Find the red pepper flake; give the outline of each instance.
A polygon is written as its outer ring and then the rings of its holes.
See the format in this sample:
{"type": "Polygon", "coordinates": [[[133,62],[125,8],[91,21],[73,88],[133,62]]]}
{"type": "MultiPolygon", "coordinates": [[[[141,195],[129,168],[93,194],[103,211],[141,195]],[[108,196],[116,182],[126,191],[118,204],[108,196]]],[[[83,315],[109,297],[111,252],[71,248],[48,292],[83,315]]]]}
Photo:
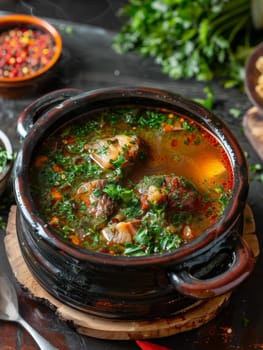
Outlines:
{"type": "Polygon", "coordinates": [[[222,339],[224,343],[229,343],[230,341],[233,337],[233,329],[230,327],[220,327],[222,339]]]}
{"type": "Polygon", "coordinates": [[[55,51],[55,46],[52,37],[38,29],[32,29],[16,27],[15,28],[4,31],[0,33],[0,77],[9,78],[13,78],[27,76],[33,74],[48,64],[54,55],[55,51]]]}
{"type": "Polygon", "coordinates": [[[175,139],[174,138],[171,142],[171,146],[175,148],[179,145],[179,141],[175,139]]]}

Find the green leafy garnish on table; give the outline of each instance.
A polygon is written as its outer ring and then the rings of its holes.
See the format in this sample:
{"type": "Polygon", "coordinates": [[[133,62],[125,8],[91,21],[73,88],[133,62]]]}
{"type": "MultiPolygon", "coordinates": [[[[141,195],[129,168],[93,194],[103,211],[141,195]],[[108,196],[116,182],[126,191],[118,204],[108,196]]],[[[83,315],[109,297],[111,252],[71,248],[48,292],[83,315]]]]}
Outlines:
{"type": "Polygon", "coordinates": [[[6,227],[6,223],[3,217],[1,215],[0,218],[0,229],[5,229],[6,227]]]}
{"type": "Polygon", "coordinates": [[[252,2],[255,14],[260,1],[256,0],[212,0],[129,0],[128,4],[121,9],[120,16],[126,16],[127,21],[116,36],[113,43],[114,49],[120,53],[135,51],[144,56],[151,56],[162,68],[163,72],[174,78],[195,78],[201,81],[207,81],[216,77],[223,78],[225,87],[231,87],[243,83],[245,61],[254,47],[262,39],[262,32],[258,29],[261,25],[257,23],[257,30],[252,17],[252,2]]]}
{"type": "Polygon", "coordinates": [[[230,115],[231,115],[235,118],[239,118],[241,115],[242,111],[240,109],[236,108],[230,108],[229,111],[230,115]]]}
{"type": "Polygon", "coordinates": [[[194,102],[195,101],[207,108],[207,109],[212,110],[214,106],[215,100],[215,95],[213,90],[208,86],[207,85],[204,89],[204,92],[206,96],[204,99],[200,98],[194,98],[194,102]]]}
{"type": "Polygon", "coordinates": [[[258,163],[254,164],[251,164],[249,167],[250,174],[251,178],[251,180],[257,181],[262,183],[263,181],[263,168],[262,164],[258,163]]]}

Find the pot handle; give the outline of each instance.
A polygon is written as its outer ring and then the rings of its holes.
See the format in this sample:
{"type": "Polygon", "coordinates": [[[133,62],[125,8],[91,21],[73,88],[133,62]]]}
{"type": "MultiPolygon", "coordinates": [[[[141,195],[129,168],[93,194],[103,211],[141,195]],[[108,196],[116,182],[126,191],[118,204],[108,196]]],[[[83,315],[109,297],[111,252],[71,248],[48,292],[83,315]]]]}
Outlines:
{"type": "Polygon", "coordinates": [[[54,107],[58,104],[69,98],[79,94],[82,90],[75,88],[65,88],[63,89],[59,89],[48,93],[44,95],[37,99],[26,107],[20,115],[18,119],[17,126],[17,131],[20,137],[25,138],[27,134],[34,124],[45,112],[54,107]]]}
{"type": "MultiPolygon", "coordinates": [[[[191,274],[190,269],[183,269],[178,272],[170,271],[168,274],[171,282],[179,292],[184,295],[200,299],[218,296],[226,293],[232,290],[248,277],[255,265],[255,258],[252,251],[244,239],[239,234],[235,238],[237,241],[236,248],[234,252],[234,258],[232,263],[225,272],[212,278],[200,279],[196,276],[203,274],[197,271],[196,275],[191,274]]],[[[206,265],[203,269],[204,271],[207,267],[206,265]]]]}

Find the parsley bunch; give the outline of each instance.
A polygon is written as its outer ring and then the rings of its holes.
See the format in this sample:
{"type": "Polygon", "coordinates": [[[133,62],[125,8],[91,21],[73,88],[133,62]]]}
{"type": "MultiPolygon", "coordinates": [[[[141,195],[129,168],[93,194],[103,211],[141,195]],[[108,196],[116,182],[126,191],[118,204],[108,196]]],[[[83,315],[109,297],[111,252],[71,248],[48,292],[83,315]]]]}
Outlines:
{"type": "Polygon", "coordinates": [[[227,87],[238,85],[244,80],[244,63],[253,48],[260,40],[261,32],[254,28],[251,13],[251,5],[250,0],[130,0],[128,4],[121,9],[120,15],[127,17],[127,21],[113,40],[113,48],[119,53],[135,51],[144,56],[153,57],[156,62],[161,65],[163,72],[174,78],[195,78],[201,81],[208,81],[215,77],[223,78],[227,87]]]}

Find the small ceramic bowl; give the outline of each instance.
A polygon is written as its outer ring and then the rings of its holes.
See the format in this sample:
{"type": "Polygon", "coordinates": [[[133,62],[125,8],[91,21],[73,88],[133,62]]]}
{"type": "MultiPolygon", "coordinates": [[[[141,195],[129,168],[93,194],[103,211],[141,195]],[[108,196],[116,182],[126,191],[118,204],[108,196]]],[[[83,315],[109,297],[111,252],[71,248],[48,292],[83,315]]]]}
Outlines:
{"type": "Polygon", "coordinates": [[[8,97],[12,97],[16,96],[18,91],[25,92],[25,89],[33,85],[35,90],[42,84],[53,69],[61,56],[62,50],[62,39],[57,29],[48,22],[40,18],[28,15],[20,14],[14,14],[0,17],[0,43],[1,47],[0,58],[0,94],[8,97]]]}
{"type": "Polygon", "coordinates": [[[252,104],[258,108],[261,114],[263,114],[263,42],[255,48],[249,57],[246,63],[245,70],[245,86],[246,92],[252,104]]]}
{"type": "MultiPolygon", "coordinates": [[[[6,188],[11,173],[13,162],[12,158],[13,156],[13,150],[12,145],[8,137],[4,132],[0,130],[0,149],[4,149],[7,153],[8,158],[10,158],[7,162],[5,167],[3,171],[1,171],[1,166],[0,169],[0,195],[2,195],[6,188]]],[[[2,165],[1,162],[1,157],[0,160],[0,165],[2,165]]]]}

